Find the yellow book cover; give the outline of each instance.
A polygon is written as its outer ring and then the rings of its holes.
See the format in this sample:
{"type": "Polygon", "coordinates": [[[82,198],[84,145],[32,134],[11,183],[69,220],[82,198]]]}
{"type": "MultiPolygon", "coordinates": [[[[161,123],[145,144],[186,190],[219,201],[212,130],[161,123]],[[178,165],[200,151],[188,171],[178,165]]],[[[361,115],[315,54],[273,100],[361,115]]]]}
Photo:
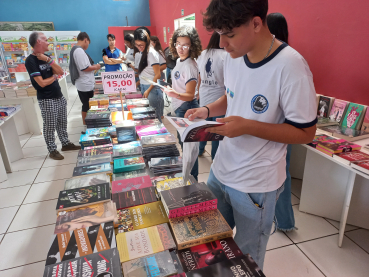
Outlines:
{"type": "MultiPolygon", "coordinates": [[[[182,177],[178,177],[180,178],[165,179],[167,180],[158,181],[156,184],[156,187],[158,192],[171,189],[180,187],[184,186],[182,177]]],[[[187,185],[191,185],[191,182],[189,181],[188,180],[187,185]]]]}
{"type": "Polygon", "coordinates": [[[118,219],[118,223],[116,227],[118,227],[118,233],[128,232],[130,231],[137,230],[157,225],[164,223],[168,223],[168,218],[161,201],[158,201],[146,204],[132,207],[125,209],[117,211],[118,219]]]}

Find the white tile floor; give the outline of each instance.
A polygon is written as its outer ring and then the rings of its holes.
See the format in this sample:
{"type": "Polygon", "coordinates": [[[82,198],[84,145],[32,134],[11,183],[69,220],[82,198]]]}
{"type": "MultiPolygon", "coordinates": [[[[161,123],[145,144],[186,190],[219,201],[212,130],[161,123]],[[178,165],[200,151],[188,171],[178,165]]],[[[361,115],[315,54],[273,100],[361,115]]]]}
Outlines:
{"type": "MultiPolygon", "coordinates": [[[[56,202],[59,192],[63,188],[65,179],[72,176],[72,170],[75,165],[77,152],[63,153],[66,159],[62,161],[54,161],[47,158],[47,151],[42,136],[34,136],[27,134],[19,137],[26,158],[14,163],[16,172],[8,174],[8,180],[0,184],[0,277],[11,277],[28,276],[32,277],[43,276],[44,262],[50,243],[56,217],[55,210],[56,202]]],[[[293,179],[292,186],[292,203],[295,212],[296,226],[300,229],[289,233],[278,232],[271,236],[268,245],[264,268],[265,275],[269,277],[309,276],[313,277],[326,276],[347,276],[352,277],[369,276],[369,231],[353,226],[347,226],[342,249],[337,246],[339,222],[299,212],[298,208],[302,185],[301,180],[293,179]]],[[[69,92],[71,97],[68,106],[68,127],[72,134],[70,136],[72,142],[78,142],[81,124],[80,113],[81,106],[75,88],[71,87],[69,92]]],[[[199,158],[199,181],[206,182],[210,171],[211,161],[211,146],[207,144],[204,156],[199,158]]],[[[169,130],[176,136],[175,130],[164,120],[169,130]]],[[[165,114],[170,111],[166,108],[165,114]]]]}

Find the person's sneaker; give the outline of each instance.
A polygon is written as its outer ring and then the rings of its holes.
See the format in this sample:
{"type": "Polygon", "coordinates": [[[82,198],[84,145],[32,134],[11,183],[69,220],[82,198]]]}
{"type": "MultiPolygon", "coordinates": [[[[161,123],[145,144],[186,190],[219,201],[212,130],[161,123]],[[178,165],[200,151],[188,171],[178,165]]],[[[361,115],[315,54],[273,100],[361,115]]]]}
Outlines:
{"type": "Polygon", "coordinates": [[[202,157],[204,155],[205,151],[204,149],[201,153],[199,153],[198,157],[202,157]]]}
{"type": "Polygon", "coordinates": [[[49,156],[50,158],[56,160],[62,160],[64,159],[64,155],[63,157],[57,150],[55,150],[51,152],[50,151],[49,156]]]}
{"type": "Polygon", "coordinates": [[[81,146],[75,145],[72,143],[70,143],[68,144],[64,146],[63,145],[61,151],[65,151],[80,150],[81,148],[81,146]]]}

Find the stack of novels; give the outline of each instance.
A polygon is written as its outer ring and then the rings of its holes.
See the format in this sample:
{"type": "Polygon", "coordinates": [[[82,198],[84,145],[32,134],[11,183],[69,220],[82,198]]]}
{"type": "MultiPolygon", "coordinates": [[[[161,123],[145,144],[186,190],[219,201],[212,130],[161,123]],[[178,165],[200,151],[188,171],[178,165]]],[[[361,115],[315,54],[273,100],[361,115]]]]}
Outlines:
{"type": "MultiPolygon", "coordinates": [[[[189,181],[185,184],[183,182],[183,177],[178,177],[167,179],[160,181],[155,181],[155,185],[158,192],[160,193],[161,191],[168,190],[176,188],[185,186],[186,185],[189,185],[197,183],[195,179],[191,176],[190,175],[189,181]]],[[[153,183],[154,185],[154,180],[153,183]]]]}
{"type": "Polygon", "coordinates": [[[132,115],[133,120],[139,120],[154,119],[156,118],[155,109],[151,107],[136,107],[138,108],[133,108],[131,109],[132,115]]]}
{"type": "Polygon", "coordinates": [[[16,94],[18,98],[28,97],[28,93],[27,90],[28,86],[21,86],[23,87],[18,87],[18,89],[16,89],[16,94]]]}
{"type": "Polygon", "coordinates": [[[110,183],[110,179],[108,175],[103,173],[98,173],[100,174],[94,174],[85,176],[81,176],[68,179],[65,181],[64,190],[68,190],[73,189],[85,187],[107,183],[110,183]]]}
{"type": "Polygon", "coordinates": [[[126,94],[125,97],[127,99],[137,99],[142,98],[142,94],[138,93],[134,94],[126,94]]]}
{"type": "Polygon", "coordinates": [[[5,98],[16,98],[17,96],[15,91],[17,87],[11,86],[7,86],[3,88],[3,93],[4,91],[5,98]]]}
{"type": "Polygon", "coordinates": [[[109,105],[109,99],[108,97],[104,95],[97,94],[92,98],[90,98],[89,103],[90,108],[92,106],[105,105],[109,105]]]}
{"type": "Polygon", "coordinates": [[[89,111],[85,119],[87,126],[87,128],[91,128],[108,127],[112,125],[111,122],[110,118],[111,116],[111,112],[109,111],[100,111],[102,112],[94,111],[95,112],[89,111]]]}
{"type": "Polygon", "coordinates": [[[152,158],[150,162],[148,162],[150,169],[153,173],[153,174],[157,176],[162,175],[168,175],[174,173],[183,171],[182,170],[182,166],[183,164],[182,157],[178,156],[179,157],[172,157],[156,158],[152,158]]]}
{"type": "Polygon", "coordinates": [[[336,140],[319,141],[317,147],[316,145],[316,149],[322,152],[331,156],[334,154],[345,152],[357,151],[361,149],[361,146],[347,141],[343,139],[340,139],[336,140]]]}
{"type": "Polygon", "coordinates": [[[136,156],[138,157],[119,158],[114,160],[114,173],[118,173],[142,169],[146,167],[145,162],[142,156],[136,156]]]}
{"type": "Polygon", "coordinates": [[[155,202],[159,199],[158,198],[155,187],[151,186],[143,188],[130,190],[131,191],[120,192],[112,194],[112,199],[116,206],[116,209],[119,210],[139,205],[155,202]]]}
{"type": "Polygon", "coordinates": [[[88,157],[98,155],[109,154],[111,155],[113,151],[113,146],[111,145],[98,145],[100,146],[90,147],[93,149],[88,149],[89,147],[84,148],[84,149],[79,151],[78,156],[78,158],[84,157],[88,157]]]}
{"type": "Polygon", "coordinates": [[[352,152],[346,152],[335,154],[333,155],[333,159],[339,160],[341,162],[347,165],[357,162],[369,161],[369,155],[363,152],[359,151],[354,151],[352,152]]]}
{"type": "Polygon", "coordinates": [[[85,147],[101,145],[111,144],[111,138],[109,134],[109,133],[90,134],[86,133],[87,134],[82,134],[79,141],[80,145],[84,148],[85,147]]]}
{"type": "Polygon", "coordinates": [[[114,180],[112,182],[112,187],[111,189],[113,194],[123,192],[132,191],[130,190],[140,189],[153,186],[150,178],[147,174],[142,176],[129,178],[128,179],[114,180]]]}
{"type": "Polygon", "coordinates": [[[146,176],[150,173],[149,172],[146,168],[144,169],[142,169],[125,172],[119,173],[114,173],[112,176],[112,181],[123,180],[139,177],[146,176]]]}
{"type": "Polygon", "coordinates": [[[121,144],[117,144],[113,145],[113,159],[124,157],[128,157],[141,156],[142,154],[142,147],[140,142],[138,141],[132,141],[132,142],[121,144]]]}
{"type": "Polygon", "coordinates": [[[175,144],[172,144],[168,145],[162,145],[151,147],[144,147],[143,150],[143,154],[146,159],[146,160],[150,161],[154,158],[174,157],[180,156],[180,152],[175,144]]]}
{"type": "Polygon", "coordinates": [[[151,136],[142,137],[141,139],[142,147],[149,147],[167,145],[174,145],[178,142],[177,141],[176,137],[171,134],[165,134],[161,135],[151,136]]]}
{"type": "Polygon", "coordinates": [[[36,96],[37,96],[37,92],[35,88],[33,86],[29,86],[26,90],[29,97],[36,96]]]}

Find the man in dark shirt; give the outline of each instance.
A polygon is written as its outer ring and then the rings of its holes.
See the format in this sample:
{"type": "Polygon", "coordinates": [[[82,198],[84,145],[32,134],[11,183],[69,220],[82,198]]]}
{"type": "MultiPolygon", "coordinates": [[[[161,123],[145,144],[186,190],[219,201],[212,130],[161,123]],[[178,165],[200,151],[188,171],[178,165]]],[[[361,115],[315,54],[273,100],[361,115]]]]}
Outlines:
{"type": "Polygon", "coordinates": [[[31,80],[32,84],[37,91],[37,96],[43,120],[43,132],[49,153],[50,158],[57,160],[61,160],[65,158],[57,151],[57,147],[55,143],[55,129],[62,144],[62,151],[74,150],[78,150],[82,147],[75,145],[69,141],[67,130],[67,101],[63,96],[56,76],[63,74],[62,68],[47,55],[43,53],[48,51],[48,46],[49,44],[45,35],[40,32],[33,32],[29,38],[29,42],[33,49],[33,53],[27,57],[25,64],[31,80]]]}
{"type": "Polygon", "coordinates": [[[115,36],[112,34],[108,34],[107,37],[109,45],[108,47],[103,49],[102,52],[103,60],[105,64],[105,71],[108,72],[117,71],[121,71],[123,70],[122,63],[123,63],[125,59],[123,54],[122,51],[115,47],[115,36]]]}

